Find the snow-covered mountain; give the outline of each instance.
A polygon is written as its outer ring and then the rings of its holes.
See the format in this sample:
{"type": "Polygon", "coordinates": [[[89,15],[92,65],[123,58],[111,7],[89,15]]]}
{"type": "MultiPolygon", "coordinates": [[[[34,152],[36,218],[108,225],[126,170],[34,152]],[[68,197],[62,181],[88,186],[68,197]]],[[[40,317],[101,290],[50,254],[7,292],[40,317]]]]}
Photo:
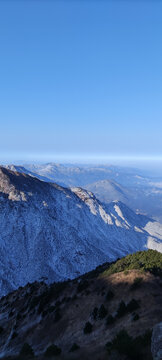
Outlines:
{"type": "Polygon", "coordinates": [[[102,165],[98,166],[86,165],[82,166],[63,164],[49,163],[47,164],[26,164],[26,168],[22,166],[9,165],[5,166],[13,171],[24,172],[32,176],[36,176],[41,180],[49,182],[55,182],[62,186],[68,187],[71,186],[78,186],[86,188],[88,190],[93,192],[100,201],[107,203],[114,200],[119,200],[123,202],[133,210],[153,218],[162,223],[162,179],[160,178],[153,177],[153,172],[149,177],[148,173],[137,169],[115,166],[102,165]]]}
{"type": "Polygon", "coordinates": [[[29,175],[15,172],[0,166],[0,290],[2,295],[13,289],[32,281],[46,278],[48,282],[56,281],[75,277],[92,269],[106,261],[111,261],[117,258],[136,251],[151,248],[162,251],[162,225],[144,216],[136,214],[121,202],[113,202],[104,206],[91,192],[76,187],[68,189],[55,184],[47,183],[29,175]]]}

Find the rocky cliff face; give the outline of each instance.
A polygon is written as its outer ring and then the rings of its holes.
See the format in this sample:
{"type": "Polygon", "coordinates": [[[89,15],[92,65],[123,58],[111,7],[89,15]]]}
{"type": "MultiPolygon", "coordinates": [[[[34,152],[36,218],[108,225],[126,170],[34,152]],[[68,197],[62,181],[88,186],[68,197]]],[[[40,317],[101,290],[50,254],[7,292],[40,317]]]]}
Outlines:
{"type": "Polygon", "coordinates": [[[114,260],[131,252],[148,248],[155,248],[161,251],[162,241],[162,226],[143,216],[137,215],[123,204],[119,202],[113,202],[108,205],[101,204],[91,192],[78,188],[67,189],[55,184],[46,183],[26,174],[16,172],[0,167],[0,291],[3,295],[25,283],[46,278],[50,282],[73,278],[94,268],[101,263],[114,260]]]}

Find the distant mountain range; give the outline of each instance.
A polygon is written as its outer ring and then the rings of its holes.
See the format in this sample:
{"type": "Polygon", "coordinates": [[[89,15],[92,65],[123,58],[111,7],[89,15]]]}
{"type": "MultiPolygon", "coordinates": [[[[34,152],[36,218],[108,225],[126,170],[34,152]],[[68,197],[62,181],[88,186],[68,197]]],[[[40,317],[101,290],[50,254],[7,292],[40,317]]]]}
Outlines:
{"type": "Polygon", "coordinates": [[[7,168],[13,170],[26,173],[32,176],[36,176],[41,180],[49,182],[55,182],[62,186],[68,187],[77,186],[85,188],[93,192],[100,201],[108,203],[114,200],[120,200],[137,212],[154,218],[158,221],[162,222],[162,178],[150,176],[144,171],[139,170],[126,167],[112,166],[106,166],[102,165],[98,166],[86,165],[87,166],[66,165],[51,163],[41,165],[27,164],[23,167],[23,166],[8,165],[7,168]]]}
{"type": "Polygon", "coordinates": [[[27,174],[14,171],[1,167],[0,172],[0,285],[1,296],[22,285],[37,280],[45,279],[49,282],[58,281],[70,278],[74,278],[93,269],[104,262],[114,260],[129,253],[149,248],[156,249],[162,252],[162,225],[153,220],[141,215],[138,215],[124,204],[118,201],[103,204],[90,192],[77,187],[65,188],[53,183],[47,183],[27,174]]]}
{"type": "Polygon", "coordinates": [[[67,186],[78,186],[85,187],[85,185],[98,181],[103,180],[113,180],[117,182],[126,187],[129,186],[135,186],[148,185],[153,179],[148,177],[145,172],[139,171],[141,170],[131,168],[108,165],[93,165],[95,166],[89,165],[84,166],[70,165],[61,164],[53,163],[49,163],[40,165],[33,164],[29,164],[23,165],[27,170],[39,175],[45,177],[54,182],[63,184],[67,186]]]}

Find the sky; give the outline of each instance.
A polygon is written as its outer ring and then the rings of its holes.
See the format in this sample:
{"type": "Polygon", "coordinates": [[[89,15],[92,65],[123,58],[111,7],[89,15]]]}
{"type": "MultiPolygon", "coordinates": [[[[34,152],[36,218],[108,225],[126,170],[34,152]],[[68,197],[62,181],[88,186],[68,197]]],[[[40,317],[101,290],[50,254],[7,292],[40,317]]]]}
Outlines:
{"type": "Polygon", "coordinates": [[[127,1],[77,0],[73,1],[27,0],[16,1],[0,0],[0,161],[14,162],[19,160],[34,161],[77,161],[117,159],[149,159],[162,160],[162,14],[162,2],[154,0],[127,1]]]}

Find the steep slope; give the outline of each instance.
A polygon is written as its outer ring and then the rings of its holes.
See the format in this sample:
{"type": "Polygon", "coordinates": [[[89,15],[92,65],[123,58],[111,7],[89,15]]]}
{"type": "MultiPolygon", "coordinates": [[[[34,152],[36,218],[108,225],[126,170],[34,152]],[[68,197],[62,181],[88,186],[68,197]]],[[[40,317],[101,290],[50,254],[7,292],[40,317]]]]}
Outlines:
{"type": "Polygon", "coordinates": [[[119,202],[113,202],[107,205],[101,204],[91,192],[78,188],[67,189],[57,185],[43,182],[26,174],[11,171],[1,167],[0,174],[0,290],[2,295],[9,291],[29,282],[46,278],[48,282],[57,281],[69,278],[73,278],[90,270],[106,261],[111,261],[126,254],[149,247],[161,251],[162,241],[162,225],[142,216],[137,215],[123,204],[119,202]]]}
{"type": "MultiPolygon", "coordinates": [[[[105,264],[94,271],[74,280],[63,283],[48,285],[42,282],[30,284],[8,295],[0,300],[1,315],[0,320],[0,356],[15,355],[12,359],[16,359],[24,343],[28,343],[34,351],[36,359],[40,360],[54,358],[57,350],[58,359],[63,360],[75,359],[116,360],[122,359],[137,360],[151,360],[151,329],[162,320],[162,254],[150,250],[146,252],[140,252],[122,259],[113,264],[105,264]],[[53,344],[57,346],[50,349],[46,352],[47,348],[53,344]]],[[[24,360],[27,350],[27,346],[19,359],[24,360]]]]}

